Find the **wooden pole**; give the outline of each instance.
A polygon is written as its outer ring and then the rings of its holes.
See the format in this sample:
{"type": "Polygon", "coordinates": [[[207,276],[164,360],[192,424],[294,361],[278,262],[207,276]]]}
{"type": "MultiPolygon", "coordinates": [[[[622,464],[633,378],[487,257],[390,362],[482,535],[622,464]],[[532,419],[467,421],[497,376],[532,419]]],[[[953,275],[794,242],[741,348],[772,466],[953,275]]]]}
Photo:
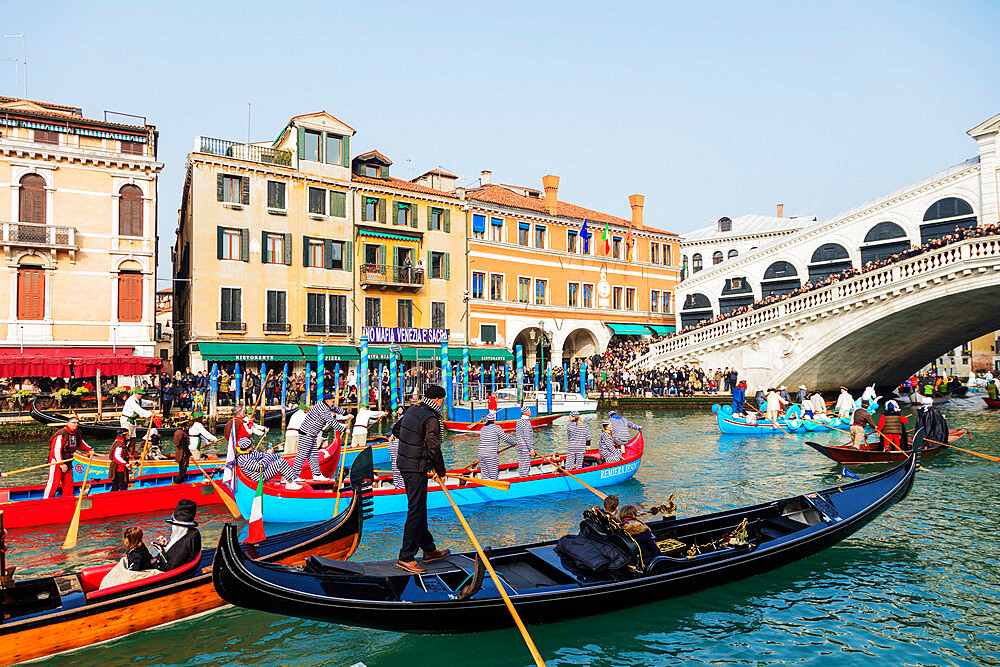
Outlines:
{"type": "Polygon", "coordinates": [[[102,402],[102,375],[99,367],[96,371],[96,381],[97,403],[97,421],[103,421],[102,402]]]}
{"type": "Polygon", "coordinates": [[[63,464],[74,461],[74,458],[63,459],[63,460],[50,463],[42,464],[25,468],[4,473],[0,471],[0,477],[6,477],[20,473],[63,464]]]}
{"type": "Polygon", "coordinates": [[[155,410],[150,417],[147,426],[147,432],[144,438],[144,443],[143,448],[138,469],[136,473],[135,479],[131,480],[129,484],[136,482],[141,475],[141,472],[148,453],[150,437],[153,426],[153,420],[155,416],[155,410]]]}
{"type": "Polygon", "coordinates": [[[89,474],[90,467],[93,457],[93,453],[91,453],[86,466],[85,473],[82,483],[80,493],[67,534],[61,549],[68,550],[74,548],[77,543],[79,524],[82,507],[82,503],[88,491],[87,481],[89,474]]]}
{"type": "Polygon", "coordinates": [[[518,614],[503,585],[458,506],[452,498],[443,480],[435,474],[434,476],[451,505],[464,529],[492,579],[511,615],[537,666],[544,667],[544,662],[525,626],[518,614]]]}
{"type": "Polygon", "coordinates": [[[233,497],[228,493],[214,480],[213,476],[215,471],[213,469],[212,474],[207,473],[200,465],[196,459],[192,457],[191,460],[202,473],[206,480],[210,482],[215,491],[235,518],[241,518],[241,513],[233,497]]]}
{"type": "Polygon", "coordinates": [[[551,464],[563,473],[569,476],[603,500],[608,496],[604,494],[574,475],[554,461],[534,450],[532,451],[533,455],[538,456],[551,464]]]}

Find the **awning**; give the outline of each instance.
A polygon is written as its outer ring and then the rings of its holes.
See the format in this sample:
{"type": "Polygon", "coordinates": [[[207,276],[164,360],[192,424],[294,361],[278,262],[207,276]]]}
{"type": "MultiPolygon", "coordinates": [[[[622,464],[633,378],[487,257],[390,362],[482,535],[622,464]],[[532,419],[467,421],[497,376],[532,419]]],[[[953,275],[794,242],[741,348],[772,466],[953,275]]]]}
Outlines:
{"type": "MultiPolygon", "coordinates": [[[[79,378],[94,377],[99,369],[104,376],[155,374],[162,365],[162,359],[155,357],[143,357],[112,354],[72,357],[61,355],[46,356],[35,354],[4,354],[0,359],[0,377],[58,377],[67,378],[71,376],[79,378]]],[[[89,351],[85,348],[79,348],[76,353],[89,351]]]]}
{"type": "MultiPolygon", "coordinates": [[[[356,347],[350,346],[329,345],[324,347],[324,360],[338,361],[357,360],[361,357],[359,351],[356,347]]],[[[318,350],[318,345],[300,345],[305,361],[316,361],[318,350]]]]}
{"type": "MultiPolygon", "coordinates": [[[[441,347],[430,348],[404,347],[401,353],[402,359],[406,361],[429,361],[441,359],[441,347]]],[[[453,362],[461,359],[461,353],[460,348],[449,348],[449,359],[453,362]]]]}
{"type": "Polygon", "coordinates": [[[473,223],[472,227],[474,232],[485,232],[486,223],[486,219],[484,215],[474,214],[473,217],[473,223]]]}
{"type": "Polygon", "coordinates": [[[650,329],[652,329],[655,334],[661,335],[665,335],[676,331],[676,327],[672,326],[652,325],[648,325],[650,329]]]}
{"type": "Polygon", "coordinates": [[[478,363],[485,362],[506,362],[515,360],[512,352],[504,348],[470,348],[470,361],[478,363]]]}
{"type": "Polygon", "coordinates": [[[105,376],[130,375],[145,375],[157,373],[162,364],[162,359],[155,357],[123,356],[112,355],[98,356],[74,358],[74,376],[78,378],[95,377],[98,370],[105,376]]]}
{"type": "MultiPolygon", "coordinates": [[[[304,356],[300,346],[292,344],[270,343],[198,343],[198,349],[203,359],[217,361],[257,361],[261,362],[276,361],[302,361],[304,356]]],[[[315,360],[315,351],[312,356],[315,360]]]]}
{"type": "Polygon", "coordinates": [[[612,331],[615,335],[650,335],[650,329],[647,327],[642,325],[626,323],[605,323],[612,331]]]}
{"type": "Polygon", "coordinates": [[[396,234],[387,232],[378,231],[360,230],[359,235],[364,237],[406,241],[417,242],[421,241],[419,237],[400,234],[396,234]]]}
{"type": "MultiPolygon", "coordinates": [[[[388,360],[390,357],[390,349],[387,347],[370,347],[368,349],[368,357],[369,361],[374,360],[388,360]]],[[[360,351],[358,357],[360,360],[360,351]]]]}
{"type": "Polygon", "coordinates": [[[30,355],[10,354],[4,353],[0,359],[0,377],[59,377],[66,378],[70,377],[71,359],[60,357],[50,357],[30,355]]]}

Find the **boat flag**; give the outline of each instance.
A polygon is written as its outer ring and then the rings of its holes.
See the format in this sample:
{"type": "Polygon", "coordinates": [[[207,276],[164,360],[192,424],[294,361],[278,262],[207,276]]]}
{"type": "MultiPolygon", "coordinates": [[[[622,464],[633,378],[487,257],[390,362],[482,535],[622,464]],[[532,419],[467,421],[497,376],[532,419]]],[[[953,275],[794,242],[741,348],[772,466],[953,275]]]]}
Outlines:
{"type": "Polygon", "coordinates": [[[590,235],[586,218],[584,218],[579,237],[582,241],[583,254],[589,254],[589,239],[590,235]]]}
{"type": "Polygon", "coordinates": [[[248,534],[243,543],[257,543],[263,541],[266,537],[263,524],[262,507],[264,476],[262,473],[252,504],[249,520],[248,534]]]}
{"type": "Polygon", "coordinates": [[[610,255],[611,249],[611,241],[608,222],[606,222],[602,237],[604,241],[605,249],[605,255],[610,255]]]}
{"type": "Polygon", "coordinates": [[[852,479],[856,480],[860,480],[859,476],[845,466],[843,467],[841,472],[841,476],[852,479]]]}

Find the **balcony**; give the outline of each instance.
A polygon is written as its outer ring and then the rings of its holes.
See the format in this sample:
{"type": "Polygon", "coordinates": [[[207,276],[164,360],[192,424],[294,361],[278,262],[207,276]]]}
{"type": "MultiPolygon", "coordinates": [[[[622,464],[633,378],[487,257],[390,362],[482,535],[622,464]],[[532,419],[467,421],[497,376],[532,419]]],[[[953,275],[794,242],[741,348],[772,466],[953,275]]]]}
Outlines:
{"type": "Polygon", "coordinates": [[[378,286],[382,288],[391,287],[416,291],[424,284],[424,272],[418,272],[412,267],[405,267],[393,265],[369,264],[362,264],[360,274],[360,282],[363,287],[378,286]]]}
{"type": "Polygon", "coordinates": [[[22,222],[1,222],[0,227],[0,244],[9,247],[25,247],[54,250],[67,250],[74,254],[77,248],[75,240],[75,227],[22,222]]]}
{"type": "Polygon", "coordinates": [[[303,332],[306,334],[322,335],[351,336],[352,332],[352,326],[345,324],[310,324],[308,323],[303,325],[303,332]]]}
{"type": "Polygon", "coordinates": [[[202,136],[196,137],[195,152],[216,155],[264,164],[270,164],[287,167],[292,167],[292,150],[280,150],[261,145],[242,143],[202,136]]]}
{"type": "Polygon", "coordinates": [[[291,332],[291,327],[288,323],[270,322],[265,322],[263,325],[263,332],[273,334],[287,334],[291,332]]]}
{"type": "Polygon", "coordinates": [[[246,333],[246,325],[244,322],[236,321],[219,321],[217,324],[217,331],[227,333],[246,333]]]}

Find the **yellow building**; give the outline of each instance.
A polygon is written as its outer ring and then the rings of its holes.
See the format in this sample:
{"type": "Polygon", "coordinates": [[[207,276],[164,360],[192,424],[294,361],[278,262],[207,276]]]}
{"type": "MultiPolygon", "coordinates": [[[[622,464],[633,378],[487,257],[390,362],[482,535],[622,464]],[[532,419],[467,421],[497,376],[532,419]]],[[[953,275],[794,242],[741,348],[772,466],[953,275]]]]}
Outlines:
{"type": "Polygon", "coordinates": [[[7,288],[0,293],[0,347],[50,356],[131,352],[139,357],[154,355],[153,333],[157,222],[157,177],[163,165],[156,160],[157,130],[149,124],[125,124],[85,118],[80,108],[0,96],[0,229],[7,288]]]}
{"type": "Polygon", "coordinates": [[[389,176],[391,160],[374,150],[350,160],[350,142],[356,130],[323,111],[292,118],[273,143],[243,144],[199,136],[188,159],[174,259],[174,335],[178,367],[206,368],[213,362],[291,362],[297,370],[316,359],[316,345],[324,344],[327,360],[351,363],[358,358],[357,344],[364,333],[373,344],[372,359],[387,358],[389,343],[400,343],[404,359],[417,357],[416,349],[438,350],[442,337],[462,333],[464,270],[451,271],[451,261],[465,255],[465,234],[461,210],[461,200],[452,193],[389,176]]]}

